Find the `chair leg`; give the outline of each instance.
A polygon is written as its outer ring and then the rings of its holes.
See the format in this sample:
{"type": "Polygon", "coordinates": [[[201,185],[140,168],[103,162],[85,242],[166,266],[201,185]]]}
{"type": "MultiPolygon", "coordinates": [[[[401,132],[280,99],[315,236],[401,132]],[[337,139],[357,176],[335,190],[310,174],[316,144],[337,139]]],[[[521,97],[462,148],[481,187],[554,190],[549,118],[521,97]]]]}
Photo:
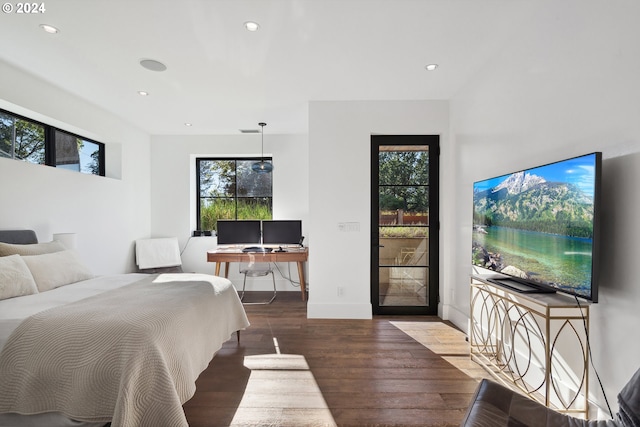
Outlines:
{"type": "Polygon", "coordinates": [[[244,275],[243,286],[240,298],[241,302],[242,301],[245,295],[245,291],[246,281],[247,276],[246,273],[244,275]]]}
{"type": "Polygon", "coordinates": [[[272,303],[273,301],[276,297],[277,292],[276,290],[275,275],[273,271],[271,271],[272,278],[273,284],[273,294],[272,298],[268,301],[268,304],[272,303]]]}
{"type": "MultiPolygon", "coordinates": [[[[275,279],[275,275],[273,271],[269,271],[272,276],[273,286],[273,294],[270,300],[263,302],[255,302],[247,303],[243,302],[243,304],[248,305],[266,305],[271,304],[276,297],[277,293],[275,279]]],[[[246,273],[244,278],[242,296],[241,294],[240,300],[242,301],[244,296],[246,280],[246,273]]]]}

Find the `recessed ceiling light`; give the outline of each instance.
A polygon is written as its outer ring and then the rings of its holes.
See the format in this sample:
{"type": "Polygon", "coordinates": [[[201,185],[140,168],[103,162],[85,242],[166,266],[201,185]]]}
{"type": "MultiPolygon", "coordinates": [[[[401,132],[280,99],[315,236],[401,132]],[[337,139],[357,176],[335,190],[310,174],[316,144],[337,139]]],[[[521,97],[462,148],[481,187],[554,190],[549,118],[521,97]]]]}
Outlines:
{"type": "Polygon", "coordinates": [[[191,127],[192,125],[192,123],[185,123],[184,125],[188,127],[191,127]]]}
{"type": "Polygon", "coordinates": [[[433,71],[438,68],[438,64],[429,64],[425,66],[425,69],[429,71],[433,71]]]}
{"type": "Polygon", "coordinates": [[[157,71],[159,72],[164,71],[167,69],[166,65],[158,61],[151,59],[144,59],[140,60],[140,65],[145,68],[152,71],[157,71]]]}
{"type": "Polygon", "coordinates": [[[244,23],[245,28],[249,31],[254,32],[258,30],[259,28],[259,24],[255,22],[251,21],[248,21],[244,23]]]}
{"type": "Polygon", "coordinates": [[[51,34],[55,34],[59,32],[59,31],[56,27],[46,24],[40,24],[40,28],[41,28],[46,32],[51,34]]]}
{"type": "Polygon", "coordinates": [[[137,93],[141,96],[148,96],[149,94],[148,92],[144,91],[138,91],[137,93]]]}

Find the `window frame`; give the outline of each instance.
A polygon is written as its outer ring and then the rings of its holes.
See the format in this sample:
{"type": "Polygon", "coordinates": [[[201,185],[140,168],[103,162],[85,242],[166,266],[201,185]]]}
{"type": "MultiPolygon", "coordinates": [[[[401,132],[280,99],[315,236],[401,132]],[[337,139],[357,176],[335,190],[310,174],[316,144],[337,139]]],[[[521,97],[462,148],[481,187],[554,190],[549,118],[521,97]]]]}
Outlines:
{"type": "MultiPolygon", "coordinates": [[[[98,158],[99,163],[98,168],[98,174],[90,174],[80,171],[77,172],[85,175],[106,176],[105,157],[105,144],[100,142],[61,128],[56,127],[4,109],[0,108],[0,113],[13,117],[16,120],[20,120],[32,123],[36,125],[44,128],[44,161],[43,165],[57,168],[56,161],[56,132],[60,132],[93,144],[97,144],[99,153],[98,158]]],[[[11,157],[6,157],[7,159],[24,161],[30,163],[32,162],[15,158],[15,141],[12,141],[12,150],[11,157]]],[[[33,164],[42,164],[40,163],[31,163],[33,164]]]]}
{"type": "MultiPolygon", "coordinates": [[[[200,167],[201,161],[232,161],[236,164],[235,169],[237,172],[237,161],[268,161],[273,163],[273,158],[269,156],[258,157],[254,156],[231,156],[227,157],[221,156],[200,156],[195,158],[195,169],[196,191],[196,196],[195,200],[196,206],[196,230],[202,230],[201,217],[201,181],[200,177],[201,169],[200,167]]],[[[238,220],[237,216],[238,212],[238,199],[256,199],[256,197],[246,197],[238,196],[237,173],[234,176],[236,181],[234,186],[235,188],[235,195],[232,197],[235,205],[235,218],[231,218],[234,220],[238,220]]],[[[273,216],[273,181],[271,184],[271,195],[265,198],[270,199],[271,213],[273,216]]],[[[250,218],[242,218],[245,219],[252,219],[250,218]]]]}

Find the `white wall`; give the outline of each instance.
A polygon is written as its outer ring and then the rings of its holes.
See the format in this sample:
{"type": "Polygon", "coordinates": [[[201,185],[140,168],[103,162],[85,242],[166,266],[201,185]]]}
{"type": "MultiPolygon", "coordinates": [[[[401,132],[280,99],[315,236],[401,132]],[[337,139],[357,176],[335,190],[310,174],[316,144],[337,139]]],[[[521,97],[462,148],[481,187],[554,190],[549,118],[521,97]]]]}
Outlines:
{"type": "Polygon", "coordinates": [[[77,249],[88,267],[96,274],[122,273],[133,270],[133,240],[149,235],[149,136],[133,126],[86,101],[63,91],[0,61],[0,108],[85,136],[106,144],[107,177],[96,177],[40,165],[35,165],[8,159],[0,159],[0,228],[33,228],[37,233],[40,241],[50,241],[54,232],[77,232],[77,249]]]}
{"type": "MultiPolygon", "coordinates": [[[[151,237],[178,236],[182,252],[183,270],[205,273],[213,273],[214,265],[206,262],[206,250],[215,249],[217,244],[216,237],[189,237],[196,228],[195,157],[260,156],[261,138],[260,134],[239,134],[235,135],[207,135],[201,136],[167,135],[152,137],[151,152],[151,237]]],[[[273,157],[273,219],[300,219],[303,223],[303,233],[306,245],[313,240],[309,232],[308,143],[306,135],[270,135],[266,126],[264,138],[264,155],[273,157]]],[[[247,285],[247,290],[272,290],[271,279],[254,278],[247,285]]],[[[236,286],[243,284],[236,265],[231,265],[230,278],[236,286]]],[[[298,290],[277,274],[277,290],[298,290]]],[[[289,270],[287,264],[280,265],[287,276],[289,270]]],[[[297,281],[297,271],[294,264],[291,271],[297,281]]]]}
{"type": "MultiPolygon", "coordinates": [[[[451,100],[451,164],[457,172],[456,183],[441,190],[452,197],[457,208],[453,213],[455,227],[451,235],[451,263],[446,267],[445,282],[449,318],[461,327],[467,329],[469,299],[472,187],[474,181],[594,151],[603,151],[603,248],[599,303],[592,306],[590,331],[593,361],[600,375],[613,410],[617,411],[616,394],[640,365],[640,336],[636,326],[639,322],[640,288],[636,269],[640,229],[637,213],[640,208],[640,193],[637,189],[640,173],[640,86],[637,76],[640,69],[640,27],[636,24],[640,13],[640,3],[629,1],[612,2],[572,0],[560,2],[542,2],[495,59],[451,100]]],[[[591,395],[601,407],[605,405],[595,377],[592,373],[589,387],[591,395]]]]}
{"type": "MultiPolygon", "coordinates": [[[[310,290],[307,315],[311,318],[371,318],[372,314],[370,291],[370,191],[370,147],[372,134],[405,135],[439,135],[442,150],[441,162],[447,157],[448,133],[448,102],[444,101],[335,101],[310,102],[309,113],[309,156],[310,232],[313,236],[313,243],[310,248],[309,272],[310,290]],[[342,222],[359,223],[360,232],[340,232],[337,225],[342,222]],[[339,297],[337,287],[342,287],[345,291],[339,297]]],[[[447,209],[443,206],[440,219],[448,217],[447,209]]],[[[448,174],[445,170],[441,179],[447,179],[448,174]]],[[[441,234],[441,248],[444,243],[441,234]]]]}

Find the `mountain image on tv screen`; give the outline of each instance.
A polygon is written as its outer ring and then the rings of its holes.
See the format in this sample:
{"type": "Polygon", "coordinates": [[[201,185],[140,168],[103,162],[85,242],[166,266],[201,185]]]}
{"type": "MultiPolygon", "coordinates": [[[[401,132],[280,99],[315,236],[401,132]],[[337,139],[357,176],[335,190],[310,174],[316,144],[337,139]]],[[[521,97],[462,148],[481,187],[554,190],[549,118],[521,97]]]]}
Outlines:
{"type": "Polygon", "coordinates": [[[594,252],[594,222],[599,152],[473,183],[473,230],[472,261],[475,265],[573,294],[592,299],[593,260],[594,252]]]}

